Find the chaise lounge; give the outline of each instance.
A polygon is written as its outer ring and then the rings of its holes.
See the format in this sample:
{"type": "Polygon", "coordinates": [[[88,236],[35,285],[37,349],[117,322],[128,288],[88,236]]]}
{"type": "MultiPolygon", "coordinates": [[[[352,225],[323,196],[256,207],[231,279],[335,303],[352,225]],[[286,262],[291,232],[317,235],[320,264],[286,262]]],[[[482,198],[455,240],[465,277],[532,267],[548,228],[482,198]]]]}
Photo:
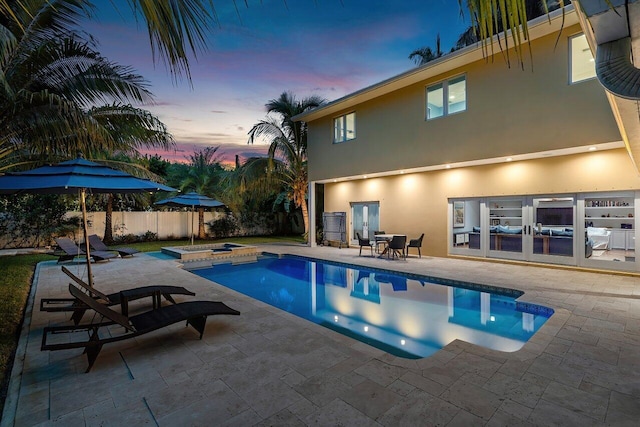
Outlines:
{"type": "MultiPolygon", "coordinates": [[[[86,256],[86,252],[77,246],[70,238],[64,237],[57,237],[55,241],[62,253],[58,254],[59,257],[57,263],[72,260],[79,256],[86,256]]],[[[91,252],[91,256],[96,262],[106,260],[117,257],[117,254],[111,252],[95,251],[91,252]]]]}
{"type": "Polygon", "coordinates": [[[187,326],[191,325],[199,334],[199,339],[203,337],[207,316],[220,314],[233,315],[240,315],[239,311],[232,309],[222,302],[206,301],[198,301],[184,302],[168,306],[160,307],[131,317],[118,313],[84,293],[70,282],[68,291],[82,303],[94,310],[107,321],[82,325],[62,326],[52,326],[44,328],[41,349],[51,351],[82,348],[87,355],[88,365],[86,372],[91,370],[101,350],[103,345],[136,337],[171,325],[186,320],[187,326]],[[124,334],[114,336],[112,327],[102,338],[100,332],[112,325],[121,325],[125,330],[124,334]],[[71,335],[77,335],[78,340],[73,341],[74,336],[70,336],[70,342],[61,342],[52,336],[66,332],[71,335]]]}
{"type": "MultiPolygon", "coordinates": [[[[195,294],[183,287],[175,286],[167,286],[155,285],[132,288],[106,295],[96,289],[91,287],[85,282],[63,266],[62,271],[70,277],[79,287],[87,292],[89,296],[107,306],[121,305],[121,313],[128,316],[128,302],[142,298],[151,297],[153,301],[153,309],[161,307],[161,297],[174,304],[177,304],[172,295],[182,295],[195,296],[195,294]]],[[[77,326],[89,307],[76,298],[42,298],[40,304],[40,310],[50,312],[73,312],[71,319],[77,326]]]]}
{"type": "Polygon", "coordinates": [[[136,253],[139,253],[140,251],[136,249],[128,247],[109,248],[97,235],[94,234],[89,236],[89,240],[90,246],[93,250],[104,252],[117,251],[121,258],[122,257],[132,256],[136,253]]]}

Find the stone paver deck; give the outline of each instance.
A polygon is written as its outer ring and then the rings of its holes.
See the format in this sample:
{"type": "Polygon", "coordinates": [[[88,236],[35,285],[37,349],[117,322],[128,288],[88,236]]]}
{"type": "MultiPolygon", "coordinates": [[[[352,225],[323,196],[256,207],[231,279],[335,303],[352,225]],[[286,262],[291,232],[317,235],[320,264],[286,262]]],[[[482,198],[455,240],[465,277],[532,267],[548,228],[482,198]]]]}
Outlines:
{"type": "Polygon", "coordinates": [[[66,322],[67,315],[37,311],[40,298],[66,296],[68,279],[54,263],[39,266],[37,285],[25,318],[27,326],[19,344],[25,355],[18,354],[2,425],[88,425],[231,426],[272,425],[309,426],[526,425],[638,425],[640,414],[640,279],[636,277],[507,264],[427,257],[396,261],[358,256],[358,249],[312,248],[293,246],[264,246],[263,251],[297,254],[525,290],[524,300],[552,307],[557,312],[519,352],[501,353],[456,340],[430,358],[415,360],[398,358],[200,278],[179,268],[177,262],[148,254],[93,265],[96,286],[103,291],[148,284],[179,284],[196,292],[196,299],[221,300],[242,312],[241,316],[210,316],[203,341],[184,323],[130,340],[104,346],[92,371],[85,374],[86,359],[79,350],[40,352],[43,326],[66,322]]]}

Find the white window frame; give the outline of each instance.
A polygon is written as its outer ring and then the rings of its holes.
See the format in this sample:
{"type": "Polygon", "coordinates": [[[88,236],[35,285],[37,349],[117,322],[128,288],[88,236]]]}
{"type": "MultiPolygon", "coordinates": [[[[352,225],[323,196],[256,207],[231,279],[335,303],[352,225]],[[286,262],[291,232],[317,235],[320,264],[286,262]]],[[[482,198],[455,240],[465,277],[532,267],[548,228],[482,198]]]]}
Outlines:
{"type": "Polygon", "coordinates": [[[349,141],[356,139],[356,116],[355,111],[350,112],[334,118],[333,121],[333,143],[341,143],[349,141]],[[341,139],[336,134],[336,125],[339,121],[343,130],[341,139]],[[349,116],[353,116],[353,129],[349,129],[347,126],[349,116]]]}
{"type": "Polygon", "coordinates": [[[451,115],[461,113],[467,111],[467,99],[466,92],[467,79],[466,74],[456,76],[452,77],[445,80],[439,81],[430,85],[425,88],[425,120],[428,121],[434,120],[451,115]],[[460,79],[462,76],[465,86],[465,108],[462,110],[449,113],[449,88],[450,82],[460,79]],[[429,118],[429,112],[428,99],[429,89],[430,89],[442,84],[442,89],[443,97],[442,101],[443,105],[443,112],[440,116],[429,118]]]}
{"type": "Polygon", "coordinates": [[[594,75],[590,77],[579,79],[581,80],[573,80],[573,69],[574,65],[573,56],[573,40],[579,37],[586,37],[583,33],[579,33],[568,37],[568,60],[569,64],[568,68],[569,70],[568,77],[568,81],[570,85],[577,84],[595,79],[597,77],[594,70],[594,75]]]}

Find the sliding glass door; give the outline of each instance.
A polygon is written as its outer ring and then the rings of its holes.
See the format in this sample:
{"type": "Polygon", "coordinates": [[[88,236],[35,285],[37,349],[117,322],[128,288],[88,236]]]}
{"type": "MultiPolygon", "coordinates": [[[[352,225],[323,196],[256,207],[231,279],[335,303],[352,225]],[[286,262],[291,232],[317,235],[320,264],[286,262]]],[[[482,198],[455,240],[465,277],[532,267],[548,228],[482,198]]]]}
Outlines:
{"type": "Polygon", "coordinates": [[[576,247],[578,241],[582,242],[584,251],[585,238],[579,239],[577,235],[580,231],[576,229],[576,200],[574,196],[539,197],[532,198],[530,202],[531,216],[531,232],[529,236],[529,259],[534,261],[559,264],[576,265],[576,247]]]}

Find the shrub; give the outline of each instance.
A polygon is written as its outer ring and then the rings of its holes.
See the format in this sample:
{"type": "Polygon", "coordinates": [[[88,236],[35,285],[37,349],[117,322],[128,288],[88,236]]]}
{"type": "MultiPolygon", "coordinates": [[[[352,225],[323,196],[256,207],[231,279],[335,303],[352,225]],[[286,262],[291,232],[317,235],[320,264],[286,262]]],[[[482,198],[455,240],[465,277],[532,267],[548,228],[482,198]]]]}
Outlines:
{"type": "Polygon", "coordinates": [[[214,238],[228,237],[234,235],[240,228],[237,221],[235,217],[228,215],[228,216],[215,220],[208,222],[209,232],[214,238]]]}
{"type": "Polygon", "coordinates": [[[153,232],[149,230],[142,235],[141,236],[141,240],[146,242],[149,241],[154,241],[158,240],[158,234],[153,232]]]}

